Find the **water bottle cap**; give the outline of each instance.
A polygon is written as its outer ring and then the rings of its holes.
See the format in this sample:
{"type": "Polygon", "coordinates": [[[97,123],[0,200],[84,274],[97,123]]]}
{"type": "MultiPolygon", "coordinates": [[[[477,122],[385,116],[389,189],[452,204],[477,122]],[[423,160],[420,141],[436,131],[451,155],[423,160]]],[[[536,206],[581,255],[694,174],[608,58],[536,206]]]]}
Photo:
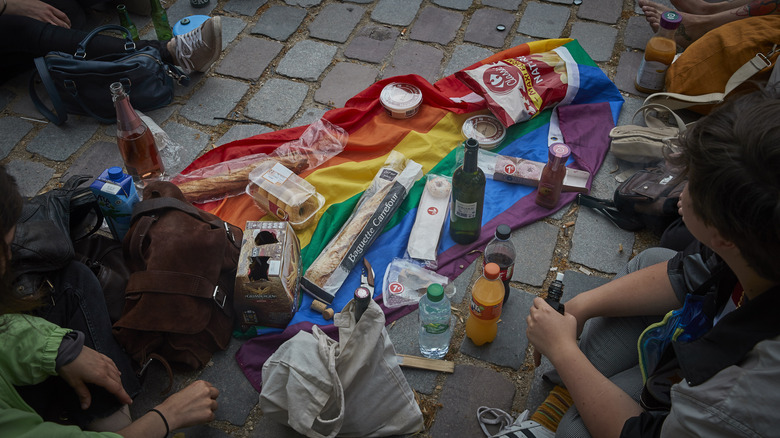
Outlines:
{"type": "Polygon", "coordinates": [[[427,290],[427,294],[428,298],[431,302],[437,302],[442,300],[444,294],[444,290],[442,285],[437,283],[433,283],[428,286],[427,290]]]}
{"type": "Polygon", "coordinates": [[[121,180],[124,174],[123,173],[122,168],[117,166],[113,166],[108,169],[108,175],[109,179],[113,181],[117,181],[121,180]]]}
{"type": "Polygon", "coordinates": [[[490,279],[494,279],[498,277],[500,273],[500,269],[499,265],[493,262],[486,264],[483,271],[486,278],[490,279]]]}
{"type": "Polygon", "coordinates": [[[501,224],[497,226],[496,230],[495,235],[498,239],[505,240],[509,239],[511,235],[511,229],[508,225],[504,224],[501,224]]]}
{"type": "Polygon", "coordinates": [[[661,15],[660,22],[660,26],[666,29],[673,30],[677,28],[681,22],[682,16],[678,13],[674,11],[666,11],[661,15]]]}

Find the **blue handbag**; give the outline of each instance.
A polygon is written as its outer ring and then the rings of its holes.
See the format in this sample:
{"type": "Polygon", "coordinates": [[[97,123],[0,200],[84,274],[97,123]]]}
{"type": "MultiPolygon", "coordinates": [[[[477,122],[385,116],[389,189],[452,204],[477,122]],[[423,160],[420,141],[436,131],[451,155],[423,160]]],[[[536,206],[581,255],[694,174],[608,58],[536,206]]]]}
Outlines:
{"type": "Polygon", "coordinates": [[[69,113],[86,115],[108,124],[116,123],[115,111],[109,87],[112,82],[120,82],[131,96],[133,108],[143,111],[151,110],[168,105],[174,97],[174,81],[185,86],[190,80],[179,68],[162,61],[159,51],[152,47],[136,48],[128,30],[118,25],[104,25],[93,30],[79,44],[75,53],[51,52],[34,60],[37,71],[31,77],[29,87],[31,99],[39,111],[57,126],[66,122],[69,113]],[[124,52],[111,54],[86,60],[86,48],[91,39],[100,32],[108,30],[122,32],[125,38],[124,52]],[[35,89],[35,80],[38,75],[53,105],[53,111],[45,106],[35,89]]]}

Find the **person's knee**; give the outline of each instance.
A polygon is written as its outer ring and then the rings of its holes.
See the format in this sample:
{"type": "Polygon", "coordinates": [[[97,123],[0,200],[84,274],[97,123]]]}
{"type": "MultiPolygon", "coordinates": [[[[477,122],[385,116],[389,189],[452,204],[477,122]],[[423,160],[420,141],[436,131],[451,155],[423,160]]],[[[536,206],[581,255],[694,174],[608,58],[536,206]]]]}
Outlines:
{"type": "Polygon", "coordinates": [[[628,263],[623,271],[616,276],[618,277],[631,273],[653,265],[667,261],[673,257],[677,252],[668,248],[656,247],[645,249],[630,261],[628,263]]]}

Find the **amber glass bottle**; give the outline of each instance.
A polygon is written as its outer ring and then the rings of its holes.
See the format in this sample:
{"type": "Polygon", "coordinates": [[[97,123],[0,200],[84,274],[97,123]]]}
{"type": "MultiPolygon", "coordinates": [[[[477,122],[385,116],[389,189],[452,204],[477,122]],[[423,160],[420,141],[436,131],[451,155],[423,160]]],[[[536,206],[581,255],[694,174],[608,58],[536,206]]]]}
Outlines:
{"type": "Polygon", "coordinates": [[[540,179],[537,194],[535,201],[537,205],[550,209],[554,208],[558,202],[566,172],[566,168],[565,164],[570,154],[570,148],[566,145],[562,143],[555,143],[549,146],[548,161],[543,170],[540,179]]]}
{"type": "Polygon", "coordinates": [[[673,11],[667,11],[662,14],[658,31],[647,43],[642,61],[638,69],[635,84],[637,90],[649,94],[663,90],[666,72],[676,54],[676,43],[674,39],[674,34],[682,19],[680,15],[673,11]]]}
{"type": "Polygon", "coordinates": [[[142,187],[145,180],[162,176],[164,168],[154,137],[151,131],[131,106],[129,97],[125,92],[123,85],[119,82],[111,83],[110,88],[116,111],[117,119],[117,143],[128,173],[136,184],[142,187]]]}

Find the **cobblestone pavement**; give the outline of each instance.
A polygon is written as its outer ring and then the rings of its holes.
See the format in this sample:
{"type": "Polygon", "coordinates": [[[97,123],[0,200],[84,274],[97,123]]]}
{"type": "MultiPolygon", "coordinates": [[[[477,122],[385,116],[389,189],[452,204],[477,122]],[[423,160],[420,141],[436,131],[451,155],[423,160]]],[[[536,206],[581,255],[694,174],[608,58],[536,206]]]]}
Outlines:
{"type": "MultiPolygon", "coordinates": [[[[192,9],[188,0],[167,1],[170,23],[194,14],[222,15],[224,54],[206,74],[194,74],[190,86],[177,88],[173,104],[148,114],[185,148],[175,151],[162,150],[168,171],[177,173],[202,153],[227,142],[266,132],[311,123],[378,79],[415,72],[432,82],[501,50],[534,39],[574,37],[621,90],[626,100],[619,123],[626,125],[643,98],[633,87],[633,78],[651,31],[634,0],[583,0],[578,6],[567,0],[212,0],[204,9],[192,9]],[[237,117],[251,122],[241,123],[225,120],[237,117]]],[[[551,268],[565,269],[566,298],[608,280],[634,253],[655,242],[652,236],[621,231],[596,214],[570,206],[551,217],[514,232],[512,238],[520,253],[512,280],[513,290],[495,343],[479,349],[461,335],[454,338],[448,359],[456,363],[455,373],[447,374],[407,369],[403,370],[432,420],[420,436],[447,437],[481,437],[475,410],[482,405],[500,408],[515,414],[538,405],[549,388],[531,384],[534,370],[529,361],[524,318],[534,296],[541,293],[555,275],[551,268]]],[[[73,115],[61,128],[45,122],[32,103],[27,93],[28,73],[0,86],[0,159],[17,178],[24,195],[35,195],[73,173],[99,174],[106,166],[123,165],[114,140],[115,127],[73,115]]],[[[179,386],[196,377],[208,378],[222,390],[217,418],[214,423],[185,431],[187,436],[204,437],[240,436],[253,437],[301,436],[263,417],[257,404],[259,396],[242,375],[233,357],[241,342],[233,340],[228,351],[215,354],[213,364],[201,372],[175,376],[179,386]]],[[[389,326],[390,335],[399,353],[418,354],[416,311],[389,326]]],[[[593,195],[608,198],[628,169],[609,155],[593,184],[593,195]]],[[[159,402],[164,375],[152,373],[133,407],[133,414],[141,413],[159,402]]],[[[465,312],[468,300],[465,292],[479,270],[472,265],[457,280],[458,293],[452,304],[465,312]]],[[[143,38],[153,38],[154,30],[148,17],[132,16],[143,38]]],[[[90,16],[95,25],[117,20],[113,13],[97,11],[90,16]]]]}

